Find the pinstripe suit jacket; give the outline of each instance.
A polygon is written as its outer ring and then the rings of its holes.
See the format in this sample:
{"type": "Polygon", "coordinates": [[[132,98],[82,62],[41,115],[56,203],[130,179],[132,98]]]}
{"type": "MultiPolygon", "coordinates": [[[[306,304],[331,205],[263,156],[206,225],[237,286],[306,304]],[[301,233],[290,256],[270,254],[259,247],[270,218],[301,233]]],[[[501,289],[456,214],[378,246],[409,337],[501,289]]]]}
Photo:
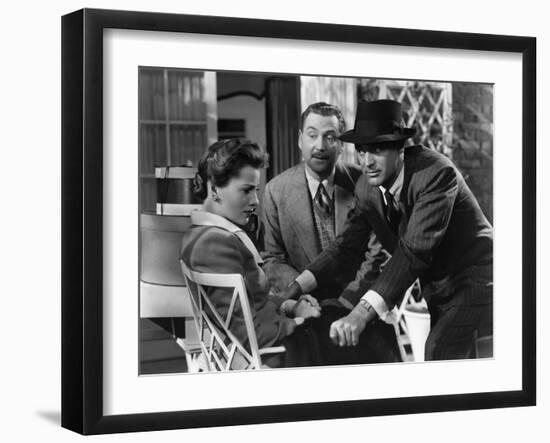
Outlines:
{"type": "MultiPolygon", "coordinates": [[[[310,193],[307,182],[304,163],[300,163],[275,177],[267,184],[263,198],[262,219],[264,234],[263,269],[268,277],[273,290],[277,292],[282,291],[321,253],[321,247],[317,237],[310,193]]],[[[353,206],[355,185],[362,173],[359,167],[338,162],[336,166],[334,181],[335,219],[335,230],[337,235],[343,231],[349,213],[353,206]]],[[[356,269],[363,260],[359,259],[354,265],[325,283],[315,294],[318,298],[338,297],[345,283],[353,278],[356,269]]],[[[364,275],[373,267],[370,262],[361,267],[364,275]]],[[[379,243],[371,239],[371,248],[377,247],[382,250],[379,243]]],[[[381,255],[371,254],[381,260],[386,260],[387,254],[381,255]]],[[[354,305],[357,300],[347,300],[354,305]]]]}
{"type": "Polygon", "coordinates": [[[361,242],[373,232],[382,244],[392,255],[371,288],[382,296],[391,310],[409,286],[418,278],[425,284],[451,277],[471,266],[492,264],[493,242],[492,228],[460,173],[449,159],[441,154],[420,145],[404,149],[404,180],[399,203],[402,216],[397,236],[389,227],[384,216],[383,199],[379,188],[370,186],[365,175],[358,182],[356,188],[356,204],[343,232],[332,245],[317,258],[308,268],[315,276],[320,285],[358,256],[364,253],[361,242]]]}

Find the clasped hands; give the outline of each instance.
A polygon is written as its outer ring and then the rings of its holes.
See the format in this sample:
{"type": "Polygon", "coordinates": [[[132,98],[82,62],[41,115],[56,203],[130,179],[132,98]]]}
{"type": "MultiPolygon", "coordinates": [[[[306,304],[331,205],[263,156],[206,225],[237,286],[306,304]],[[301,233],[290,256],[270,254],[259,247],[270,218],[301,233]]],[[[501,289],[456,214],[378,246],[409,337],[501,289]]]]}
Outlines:
{"type": "Polygon", "coordinates": [[[290,299],[283,302],[282,307],[282,311],[286,313],[287,315],[295,318],[300,317],[304,319],[320,317],[321,313],[321,308],[319,304],[315,298],[309,294],[305,294],[300,296],[297,300],[290,299]]]}
{"type": "MultiPolygon", "coordinates": [[[[359,341],[359,337],[367,325],[376,315],[374,310],[365,308],[363,304],[358,304],[349,314],[333,322],[330,327],[329,336],[333,343],[338,346],[356,346],[359,341]]],[[[296,299],[299,299],[295,307],[301,309],[303,308],[306,314],[311,313],[307,318],[312,317],[319,317],[321,309],[316,299],[308,294],[299,296],[301,291],[299,285],[294,281],[286,290],[284,295],[287,299],[284,304],[296,299]],[[300,302],[305,303],[299,307],[300,302]]],[[[301,315],[296,313],[297,317],[301,315]]]]}

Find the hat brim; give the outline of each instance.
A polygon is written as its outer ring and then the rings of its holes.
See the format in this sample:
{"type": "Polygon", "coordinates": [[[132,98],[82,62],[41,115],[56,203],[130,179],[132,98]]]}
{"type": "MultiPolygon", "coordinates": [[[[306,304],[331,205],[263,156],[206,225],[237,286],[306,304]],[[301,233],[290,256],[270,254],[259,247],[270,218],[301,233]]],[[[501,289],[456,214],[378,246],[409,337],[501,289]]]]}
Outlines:
{"type": "Polygon", "coordinates": [[[379,143],[383,142],[398,141],[407,139],[415,135],[417,129],[413,128],[403,128],[402,133],[398,134],[395,133],[391,134],[383,134],[371,136],[356,133],[353,129],[346,132],[338,137],[341,141],[346,142],[357,144],[379,143]]]}

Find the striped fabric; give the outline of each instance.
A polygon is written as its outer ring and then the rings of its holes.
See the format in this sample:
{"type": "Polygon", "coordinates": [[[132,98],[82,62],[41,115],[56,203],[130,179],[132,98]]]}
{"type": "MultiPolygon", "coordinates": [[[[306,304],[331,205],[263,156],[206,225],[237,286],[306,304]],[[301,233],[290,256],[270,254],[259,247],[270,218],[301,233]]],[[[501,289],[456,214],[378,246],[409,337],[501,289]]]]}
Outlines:
{"type": "Polygon", "coordinates": [[[332,213],[332,206],[331,199],[322,183],[319,183],[316,194],[314,200],[314,205],[316,205],[316,209],[320,211],[324,218],[328,216],[332,213]]]}
{"type": "Polygon", "coordinates": [[[323,185],[319,184],[317,193],[312,203],[315,222],[318,237],[321,248],[321,250],[325,250],[335,239],[334,206],[334,201],[328,195],[323,185]]]}
{"type": "Polygon", "coordinates": [[[473,265],[492,264],[493,232],[472,193],[451,160],[436,152],[420,146],[406,148],[404,159],[404,184],[400,195],[401,221],[398,237],[389,227],[384,210],[384,203],[380,190],[369,185],[366,177],[361,177],[356,186],[357,201],[353,216],[347,220],[346,228],[336,241],[308,267],[321,285],[333,275],[337,275],[350,257],[361,256],[365,251],[363,243],[373,233],[392,256],[371,288],[383,297],[388,307],[392,308],[411,284],[419,277],[425,283],[449,276],[473,265]]]}
{"type": "MultiPolygon", "coordinates": [[[[343,232],[308,268],[320,286],[344,270],[349,257],[360,256],[365,253],[364,243],[373,232],[391,256],[370,288],[382,297],[389,309],[393,308],[414,281],[420,277],[423,298],[427,301],[432,323],[425,349],[425,360],[462,359],[471,356],[477,330],[492,333],[492,282],[493,230],[464,179],[451,160],[436,152],[420,146],[405,148],[404,163],[404,181],[399,200],[401,220],[397,235],[389,225],[382,193],[378,187],[370,186],[367,179],[362,177],[357,183],[355,191],[357,199],[355,208],[343,232]]],[[[362,281],[357,290],[361,290],[365,287],[362,281]]]]}
{"type": "Polygon", "coordinates": [[[386,218],[390,227],[394,233],[397,233],[400,220],[400,215],[398,207],[392,195],[388,190],[385,193],[386,206],[385,204],[385,212],[386,218]]]}

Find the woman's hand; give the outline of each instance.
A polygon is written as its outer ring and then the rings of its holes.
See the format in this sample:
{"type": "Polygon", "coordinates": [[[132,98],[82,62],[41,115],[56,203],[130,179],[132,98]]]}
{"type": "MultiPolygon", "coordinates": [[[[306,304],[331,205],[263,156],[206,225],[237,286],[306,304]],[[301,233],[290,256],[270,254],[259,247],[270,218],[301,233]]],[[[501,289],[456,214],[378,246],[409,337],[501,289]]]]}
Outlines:
{"type": "Polygon", "coordinates": [[[294,317],[301,317],[305,319],[311,318],[315,318],[320,317],[321,313],[321,308],[319,304],[315,298],[308,294],[301,296],[298,301],[294,306],[292,310],[294,317]]]}
{"type": "Polygon", "coordinates": [[[304,294],[299,297],[298,301],[302,301],[302,300],[306,301],[311,304],[311,305],[320,309],[320,306],[316,298],[309,294],[304,294]]]}
{"type": "Polygon", "coordinates": [[[287,300],[283,302],[280,309],[281,313],[284,313],[287,317],[296,318],[300,317],[303,319],[311,318],[320,316],[321,308],[318,302],[313,296],[307,294],[300,296],[299,301],[293,300],[287,300]]]}

